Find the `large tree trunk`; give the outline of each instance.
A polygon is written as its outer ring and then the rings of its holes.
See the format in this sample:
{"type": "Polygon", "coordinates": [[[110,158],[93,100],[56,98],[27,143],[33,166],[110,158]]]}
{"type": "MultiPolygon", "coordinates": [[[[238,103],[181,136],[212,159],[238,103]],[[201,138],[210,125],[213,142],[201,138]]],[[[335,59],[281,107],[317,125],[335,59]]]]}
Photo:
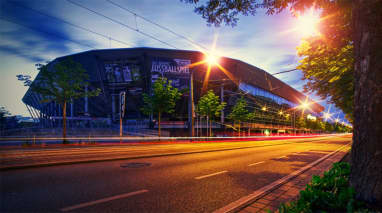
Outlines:
{"type": "Polygon", "coordinates": [[[382,21],[382,1],[378,0],[355,0],[353,11],[354,41],[355,60],[354,81],[355,90],[354,99],[354,123],[353,142],[351,154],[351,161],[352,169],[350,179],[352,186],[356,189],[356,198],[372,203],[382,205],[382,104],[382,21]]]}
{"type": "Polygon", "coordinates": [[[66,104],[67,106],[66,100],[63,104],[63,116],[62,114],[63,120],[63,143],[66,143],[66,104]]]}

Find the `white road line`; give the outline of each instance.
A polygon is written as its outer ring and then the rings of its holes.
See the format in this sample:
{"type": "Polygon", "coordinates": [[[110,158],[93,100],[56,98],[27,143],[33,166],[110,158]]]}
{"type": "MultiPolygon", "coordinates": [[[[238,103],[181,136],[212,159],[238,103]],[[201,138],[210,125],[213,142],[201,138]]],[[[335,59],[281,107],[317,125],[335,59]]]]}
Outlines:
{"type": "Polygon", "coordinates": [[[194,178],[198,180],[201,179],[213,176],[225,173],[228,171],[224,170],[226,171],[222,171],[214,173],[207,175],[196,177],[194,178]]]}
{"type": "Polygon", "coordinates": [[[85,207],[90,206],[101,203],[103,203],[114,200],[119,199],[126,198],[131,196],[148,192],[148,190],[141,190],[133,192],[118,195],[110,197],[97,200],[80,204],[75,205],[67,207],[60,209],[60,211],[64,212],[73,210],[85,207]]]}
{"type": "Polygon", "coordinates": [[[213,213],[225,213],[236,212],[243,207],[247,205],[257,199],[271,190],[285,183],[291,179],[311,168],[316,165],[327,159],[338,152],[342,149],[346,148],[350,143],[340,147],[334,151],[311,163],[306,166],[303,167],[296,171],[295,171],[284,177],[275,181],[274,182],[259,189],[250,194],[239,199],[221,208],[214,211],[213,213]]]}
{"type": "Polygon", "coordinates": [[[260,161],[262,162],[253,163],[248,165],[248,166],[252,166],[260,164],[266,162],[264,161],[260,161]]]}

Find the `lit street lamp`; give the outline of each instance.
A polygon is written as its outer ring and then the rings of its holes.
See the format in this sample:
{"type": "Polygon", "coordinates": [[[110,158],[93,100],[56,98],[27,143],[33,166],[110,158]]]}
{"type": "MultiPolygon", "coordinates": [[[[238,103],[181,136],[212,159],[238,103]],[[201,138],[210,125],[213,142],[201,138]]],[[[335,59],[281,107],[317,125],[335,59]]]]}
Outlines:
{"type": "MultiPolygon", "coordinates": [[[[194,128],[194,119],[195,113],[194,100],[193,81],[193,72],[194,71],[190,70],[190,82],[189,89],[190,87],[189,104],[189,118],[190,136],[193,137],[194,137],[195,133],[194,128]]],[[[210,72],[211,67],[216,66],[218,65],[219,61],[219,57],[213,54],[214,53],[208,53],[210,54],[205,53],[205,58],[204,63],[205,61],[208,65],[208,69],[207,72],[210,72]]]]}

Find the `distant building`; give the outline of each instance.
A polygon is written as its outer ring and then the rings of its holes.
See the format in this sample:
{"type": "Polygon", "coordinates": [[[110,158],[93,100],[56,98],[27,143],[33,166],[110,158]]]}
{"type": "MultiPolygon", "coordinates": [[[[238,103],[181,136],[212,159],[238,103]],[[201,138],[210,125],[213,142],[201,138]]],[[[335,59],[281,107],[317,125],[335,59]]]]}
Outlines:
{"type": "MultiPolygon", "coordinates": [[[[125,49],[116,49],[94,50],[66,56],[55,59],[53,63],[68,57],[82,64],[90,76],[90,85],[88,89],[100,88],[102,91],[101,96],[76,100],[67,106],[67,113],[69,125],[76,126],[90,125],[94,127],[111,126],[118,123],[119,117],[119,95],[121,91],[126,91],[126,113],[123,119],[127,126],[135,125],[145,129],[150,126],[149,117],[142,114],[140,109],[143,105],[142,93],[149,93],[153,82],[161,76],[171,80],[173,85],[183,91],[188,91],[190,83],[190,73],[194,73],[194,95],[195,105],[204,92],[211,89],[225,101],[227,105],[221,118],[214,128],[223,128],[225,123],[231,123],[223,116],[229,113],[237,98],[243,95],[248,101],[250,111],[258,111],[259,116],[253,122],[246,125],[255,129],[277,129],[289,130],[292,126],[293,108],[306,98],[303,94],[261,69],[238,60],[224,57],[219,60],[219,64],[224,67],[225,72],[214,65],[211,69],[207,86],[203,89],[203,84],[207,75],[207,65],[202,63],[194,64],[205,59],[205,55],[197,51],[163,49],[153,48],[127,48],[125,49]]],[[[40,95],[28,90],[22,100],[26,105],[32,117],[48,127],[61,126],[62,108],[56,103],[42,103],[40,95]]],[[[186,128],[189,120],[189,94],[185,92],[176,107],[175,113],[168,115],[164,114],[163,123],[165,128],[186,128]]],[[[310,106],[313,114],[319,114],[324,108],[320,105],[315,103],[310,106]]]]}

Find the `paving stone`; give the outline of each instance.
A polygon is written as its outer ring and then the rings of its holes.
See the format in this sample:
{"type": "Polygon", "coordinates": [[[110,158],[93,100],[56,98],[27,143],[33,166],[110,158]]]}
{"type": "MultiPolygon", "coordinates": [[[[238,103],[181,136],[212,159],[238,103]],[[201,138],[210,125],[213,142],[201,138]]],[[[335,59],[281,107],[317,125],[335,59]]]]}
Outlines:
{"type": "Polygon", "coordinates": [[[265,199],[271,201],[272,201],[278,198],[276,197],[278,196],[276,196],[272,194],[269,194],[260,199],[265,199]]]}
{"type": "Polygon", "coordinates": [[[274,201],[269,202],[268,204],[260,203],[256,201],[256,202],[249,206],[254,207],[261,209],[267,206],[269,203],[274,202],[274,201]]]}
{"type": "Polygon", "coordinates": [[[298,195],[300,195],[296,192],[291,193],[293,192],[288,192],[283,195],[279,197],[285,196],[283,197],[288,197],[292,198],[298,195]]]}
{"type": "Polygon", "coordinates": [[[247,211],[245,212],[248,213],[246,212],[251,213],[256,213],[262,210],[259,208],[254,207],[250,206],[249,206],[243,210],[247,211]]]}
{"type": "Polygon", "coordinates": [[[272,200],[266,200],[268,199],[261,198],[261,199],[256,201],[256,202],[261,203],[267,205],[272,202],[270,201],[272,200]]]}
{"type": "MultiPolygon", "coordinates": [[[[338,155],[332,156],[324,161],[294,178],[280,187],[272,191],[258,200],[254,202],[251,206],[251,212],[265,212],[269,209],[274,212],[278,212],[278,207],[279,209],[281,203],[284,203],[294,201],[298,199],[300,191],[305,189],[306,185],[310,183],[313,176],[318,175],[322,176],[324,172],[329,170],[334,162],[341,160],[345,153],[339,153],[338,155]]],[[[247,210],[248,208],[244,209],[247,210]]]]}

